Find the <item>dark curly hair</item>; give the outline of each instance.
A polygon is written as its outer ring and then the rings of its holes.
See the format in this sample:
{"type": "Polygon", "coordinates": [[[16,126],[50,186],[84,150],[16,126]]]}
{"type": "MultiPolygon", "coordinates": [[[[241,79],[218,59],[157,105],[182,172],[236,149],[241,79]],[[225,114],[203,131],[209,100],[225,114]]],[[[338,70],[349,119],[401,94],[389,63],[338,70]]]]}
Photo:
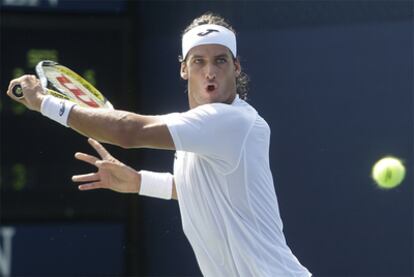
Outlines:
{"type": "MultiPolygon", "coordinates": [[[[208,12],[194,19],[185,29],[182,34],[182,36],[187,32],[193,28],[200,25],[209,24],[213,24],[222,26],[230,30],[236,34],[234,28],[222,17],[220,15],[208,12]]],[[[248,88],[249,78],[247,74],[241,71],[238,77],[236,77],[236,89],[238,94],[241,99],[247,100],[248,88]]],[[[179,55],[179,62],[185,62],[184,58],[179,55]]],[[[239,57],[234,57],[235,60],[239,57]]]]}

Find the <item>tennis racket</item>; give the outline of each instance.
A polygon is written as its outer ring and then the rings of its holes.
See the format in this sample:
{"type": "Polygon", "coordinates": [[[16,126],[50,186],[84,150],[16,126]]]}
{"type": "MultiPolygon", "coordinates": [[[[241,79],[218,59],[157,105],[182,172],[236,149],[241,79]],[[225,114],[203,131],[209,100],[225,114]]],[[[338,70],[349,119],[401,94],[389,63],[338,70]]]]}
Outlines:
{"type": "MultiPolygon", "coordinates": [[[[83,107],[96,108],[104,108],[113,109],[112,105],[98,90],[82,77],[70,69],[54,61],[44,60],[46,61],[41,61],[36,65],[35,70],[36,74],[39,79],[45,94],[49,94],[55,97],[68,100],[74,102],[83,107]]],[[[12,88],[13,95],[20,99],[24,97],[22,89],[20,85],[17,85],[12,88]]]]}

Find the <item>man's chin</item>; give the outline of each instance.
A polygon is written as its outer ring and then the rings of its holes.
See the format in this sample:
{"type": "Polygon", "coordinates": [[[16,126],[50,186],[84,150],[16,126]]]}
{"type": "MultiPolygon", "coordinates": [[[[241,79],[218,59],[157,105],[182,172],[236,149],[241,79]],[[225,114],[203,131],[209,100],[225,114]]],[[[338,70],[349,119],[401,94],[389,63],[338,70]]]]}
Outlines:
{"type": "Polygon", "coordinates": [[[190,104],[194,109],[194,107],[206,104],[217,103],[229,103],[233,102],[231,100],[235,98],[229,96],[228,98],[225,98],[217,93],[213,92],[213,93],[210,92],[208,93],[204,91],[202,92],[204,93],[197,95],[197,96],[193,98],[193,103],[190,102],[190,104]]]}

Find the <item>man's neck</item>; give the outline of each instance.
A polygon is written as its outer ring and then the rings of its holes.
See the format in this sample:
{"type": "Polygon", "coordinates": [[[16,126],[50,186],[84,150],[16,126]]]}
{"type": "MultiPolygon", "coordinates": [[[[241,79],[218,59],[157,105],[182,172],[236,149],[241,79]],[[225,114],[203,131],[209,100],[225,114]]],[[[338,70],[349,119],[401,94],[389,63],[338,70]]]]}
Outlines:
{"type": "Polygon", "coordinates": [[[189,96],[189,103],[190,109],[193,109],[204,104],[217,103],[232,104],[235,100],[237,97],[237,93],[234,94],[233,94],[226,100],[221,102],[217,101],[218,102],[201,103],[201,104],[196,102],[193,98],[189,96]]]}

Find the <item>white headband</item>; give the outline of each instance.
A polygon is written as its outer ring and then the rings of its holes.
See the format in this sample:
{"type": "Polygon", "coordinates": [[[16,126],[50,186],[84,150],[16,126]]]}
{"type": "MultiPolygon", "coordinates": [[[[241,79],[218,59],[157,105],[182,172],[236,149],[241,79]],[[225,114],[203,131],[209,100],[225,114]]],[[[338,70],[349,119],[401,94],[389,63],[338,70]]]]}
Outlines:
{"type": "Polygon", "coordinates": [[[230,49],[234,57],[237,57],[236,38],[235,34],[230,30],[222,26],[211,24],[204,24],[193,28],[183,35],[182,42],[182,58],[185,59],[187,54],[193,47],[201,45],[210,44],[217,44],[225,46],[230,49]]]}

